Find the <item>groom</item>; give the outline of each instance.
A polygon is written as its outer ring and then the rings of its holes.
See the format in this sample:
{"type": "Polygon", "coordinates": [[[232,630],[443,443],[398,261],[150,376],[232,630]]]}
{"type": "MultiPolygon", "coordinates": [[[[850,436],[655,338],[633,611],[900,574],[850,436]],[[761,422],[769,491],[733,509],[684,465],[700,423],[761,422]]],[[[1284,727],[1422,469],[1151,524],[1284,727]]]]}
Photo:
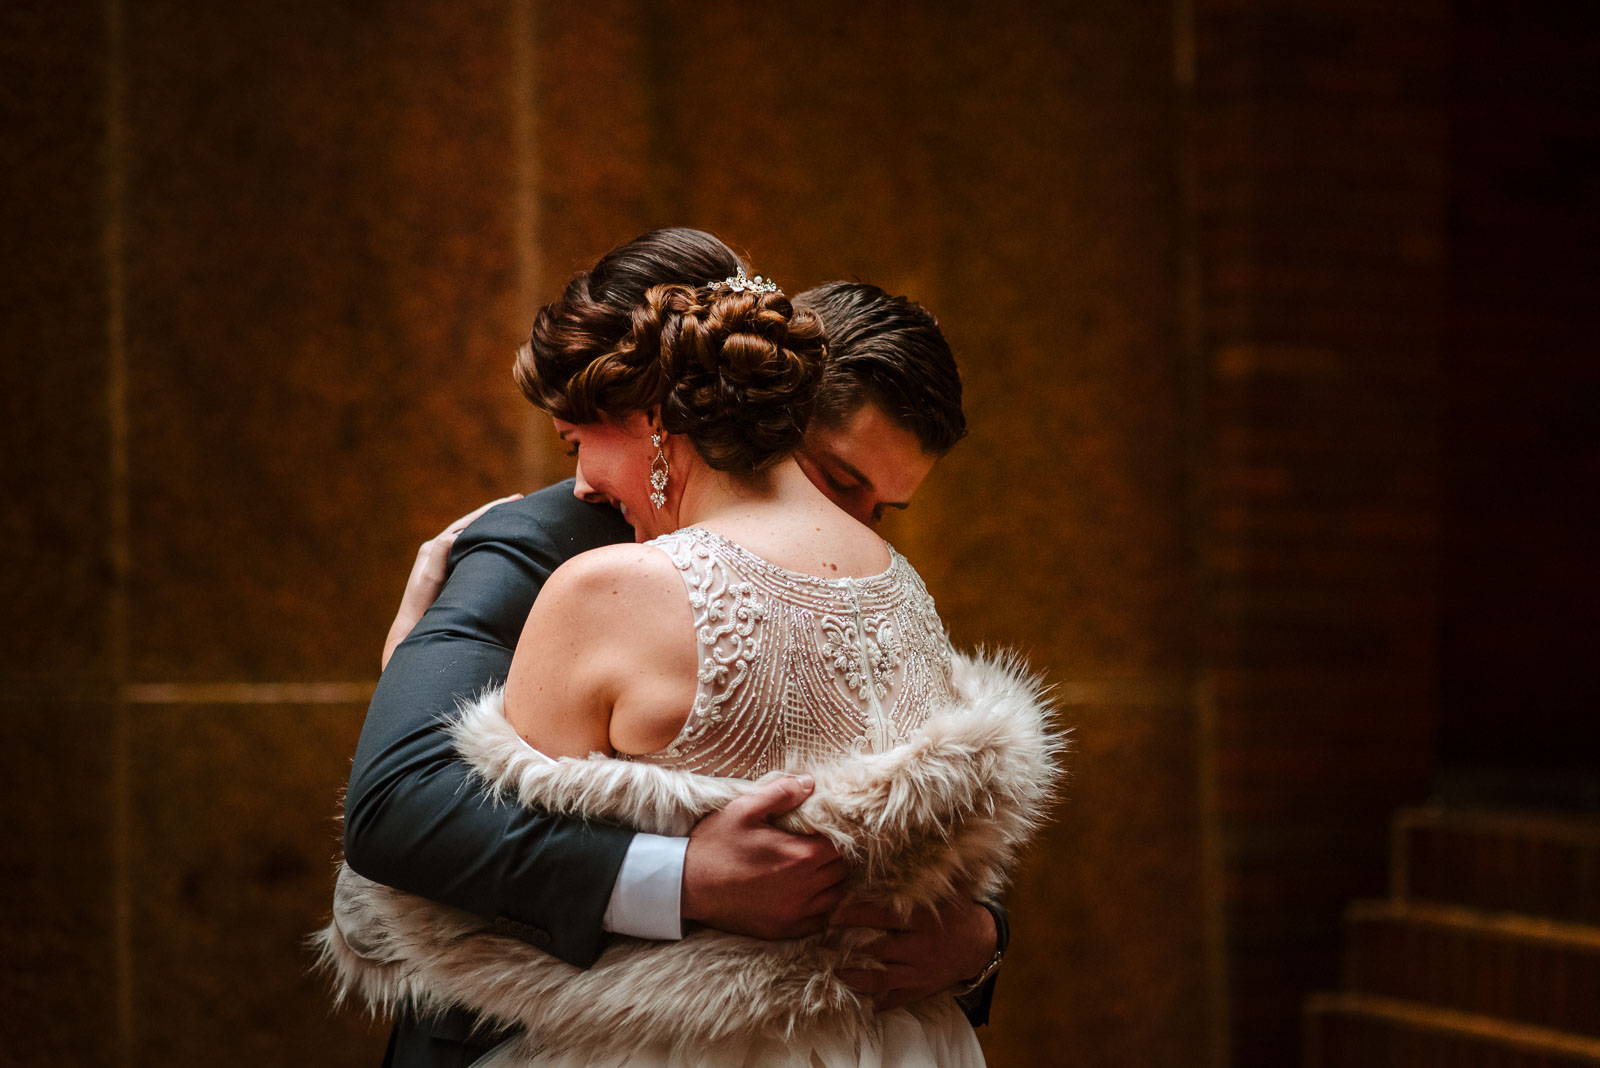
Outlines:
{"type": "MultiPolygon", "coordinates": [[[[700,821],[687,839],[667,838],[496,803],[480,792],[437,724],[457,698],[504,679],[523,623],[543,581],[561,562],[587,549],[632,539],[632,531],[612,508],[575,499],[571,480],[488,511],[454,540],[447,582],[413,628],[404,605],[396,627],[410,633],[393,651],[374,695],[357,749],[346,800],[345,853],[351,868],[374,880],[493,919],[494,926],[580,968],[593,964],[611,932],[656,939],[682,937],[685,922],[766,938],[793,938],[819,930],[840,903],[844,864],[826,840],[781,833],[767,819],[803,803],[812,788],[808,778],[782,778],[700,821]]],[[[966,433],[955,361],[933,318],[918,304],[860,283],[829,283],[795,299],[821,317],[831,350],[814,416],[797,459],[812,481],[845,511],[873,526],[889,508],[904,508],[935,462],[966,433]]],[[[836,919],[890,931],[876,948],[885,969],[846,973],[845,979],[886,1007],[916,1000],[987,973],[1007,940],[1004,912],[991,904],[960,902],[901,921],[877,909],[857,909],[836,919]]],[[[455,1014],[397,1023],[384,1064],[397,1068],[467,1066],[502,1036],[472,1031],[473,1018],[455,1014]]],[[[991,983],[982,983],[962,1001],[974,1023],[986,1022],[991,983]]],[[[416,571],[406,601],[415,601],[416,571]]]]}

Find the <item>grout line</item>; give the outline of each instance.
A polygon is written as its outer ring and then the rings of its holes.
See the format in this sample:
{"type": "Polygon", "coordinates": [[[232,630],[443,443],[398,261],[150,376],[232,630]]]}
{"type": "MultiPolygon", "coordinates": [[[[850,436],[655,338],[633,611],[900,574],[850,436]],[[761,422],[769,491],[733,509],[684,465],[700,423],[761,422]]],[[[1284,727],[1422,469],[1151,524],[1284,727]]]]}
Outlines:
{"type": "Polygon", "coordinates": [[[1193,690],[1196,721],[1197,766],[1202,905],[1202,930],[1207,1009],[1211,1021],[1208,1032],[1209,1064],[1215,1068],[1231,1064],[1231,997],[1228,962],[1227,882],[1217,737],[1219,715],[1215,693],[1208,681],[1198,679],[1193,690]]]}
{"type": "MultiPolygon", "coordinates": [[[[130,661],[130,501],[126,297],[126,161],[125,12],[122,0],[106,0],[105,228],[103,249],[107,291],[107,410],[109,449],[109,548],[112,579],[107,609],[112,680],[119,683],[128,676],[130,661]]],[[[111,842],[115,1024],[119,1064],[131,1067],[136,1053],[133,967],[131,729],[128,705],[120,699],[112,707],[111,842]]]]}
{"type": "Polygon", "coordinates": [[[377,679],[267,682],[218,680],[202,682],[175,681],[107,683],[96,679],[77,685],[47,679],[0,675],[0,707],[8,704],[37,705],[41,700],[55,703],[108,704],[114,708],[143,705],[196,704],[326,704],[368,703],[374,691],[377,679]]]}
{"type": "Polygon", "coordinates": [[[1390,899],[1397,902],[1405,901],[1410,896],[1409,833],[1402,818],[1395,818],[1390,821],[1389,833],[1390,899]]]}
{"type": "MultiPolygon", "coordinates": [[[[1176,0],[1172,10],[1172,70],[1175,165],[1178,324],[1182,423],[1186,458],[1187,538],[1190,555],[1189,572],[1196,620],[1202,618],[1208,591],[1202,560],[1206,517],[1204,396],[1207,366],[1204,321],[1203,267],[1199,234],[1195,128],[1197,66],[1196,15],[1194,0],[1176,0]]],[[[1215,682],[1204,661],[1204,635],[1197,631],[1191,633],[1193,665],[1190,698],[1195,730],[1196,804],[1198,808],[1203,992],[1206,1007],[1205,1050],[1201,1063],[1217,1068],[1231,1063],[1233,1027],[1228,958],[1227,880],[1218,751],[1219,715],[1215,682]]]]}
{"type": "MultiPolygon", "coordinates": [[[[358,680],[289,681],[274,682],[230,681],[187,682],[183,681],[121,682],[115,687],[114,700],[123,706],[186,704],[331,704],[366,703],[373,697],[376,679],[358,680]]],[[[1048,694],[1057,707],[1118,706],[1124,707],[1188,705],[1196,701],[1194,685],[1168,676],[1124,679],[1091,679],[1055,683],[1048,694]]],[[[34,703],[47,686],[42,682],[30,688],[26,679],[0,680],[11,692],[0,696],[0,705],[14,699],[22,703],[34,703]]],[[[92,688],[63,695],[59,686],[48,686],[53,697],[87,701],[106,699],[104,691],[92,688]]]]}
{"type": "Polygon", "coordinates": [[[109,553],[112,579],[108,608],[108,634],[113,678],[119,682],[126,676],[130,664],[129,631],[130,519],[126,327],[125,145],[124,104],[121,63],[123,25],[121,0],[107,0],[107,32],[109,57],[105,158],[106,173],[103,251],[107,290],[107,381],[109,553]]]}
{"type": "MultiPolygon", "coordinates": [[[[511,112],[512,156],[515,162],[512,216],[516,262],[513,321],[518,324],[517,345],[524,340],[520,332],[531,325],[528,315],[536,305],[541,281],[540,252],[539,154],[537,150],[536,22],[535,0],[510,0],[508,13],[511,48],[511,112]]],[[[520,437],[520,473],[522,486],[539,486],[553,480],[545,437],[531,410],[524,407],[520,437]]]]}
{"type": "Polygon", "coordinates": [[[217,704],[236,705],[269,704],[365,704],[371,699],[376,683],[372,681],[331,681],[264,683],[236,682],[187,683],[180,682],[123,684],[119,689],[119,698],[126,705],[217,704]]]}

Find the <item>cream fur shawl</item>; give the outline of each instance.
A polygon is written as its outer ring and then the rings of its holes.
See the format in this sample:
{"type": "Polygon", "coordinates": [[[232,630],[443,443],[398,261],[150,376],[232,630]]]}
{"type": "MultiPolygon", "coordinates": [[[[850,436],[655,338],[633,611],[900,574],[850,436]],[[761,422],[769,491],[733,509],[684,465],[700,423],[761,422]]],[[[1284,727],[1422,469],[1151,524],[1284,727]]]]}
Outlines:
{"type": "MultiPolygon", "coordinates": [[[[616,937],[592,969],[578,969],[491,928],[483,918],[379,885],[340,865],[332,922],[312,938],[322,967],[333,974],[337,1000],[357,997],[376,1013],[466,1007],[492,1022],[526,1027],[530,1049],[594,1045],[597,1036],[611,1036],[610,1049],[657,1041],[693,1046],[752,1031],[783,1039],[813,1028],[848,1031],[869,1026],[873,1009],[832,974],[860,943],[847,933],[774,943],[702,929],[675,943],[616,937]]],[[[979,897],[1000,892],[1023,845],[1048,813],[1064,748],[1039,682],[1012,656],[955,657],[956,704],[934,713],[914,736],[886,752],[845,756],[809,770],[818,785],[812,797],[786,818],[790,829],[827,835],[853,865],[848,898],[908,907],[947,899],[963,879],[974,882],[979,897]]],[[[460,753],[495,791],[519,804],[629,825],[659,834],[684,835],[698,819],[754,785],[601,757],[552,761],[527,747],[503,717],[498,692],[464,707],[451,728],[460,753]]]]}

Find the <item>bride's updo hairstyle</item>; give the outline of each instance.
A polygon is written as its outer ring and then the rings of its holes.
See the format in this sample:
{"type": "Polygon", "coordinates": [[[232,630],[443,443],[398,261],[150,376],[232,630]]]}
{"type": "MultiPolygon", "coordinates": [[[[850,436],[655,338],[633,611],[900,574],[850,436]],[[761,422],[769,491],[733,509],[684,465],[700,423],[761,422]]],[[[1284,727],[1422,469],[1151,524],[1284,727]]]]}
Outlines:
{"type": "Polygon", "coordinates": [[[514,372],[520,388],[533,404],[559,419],[582,425],[659,406],[661,424],[667,432],[685,436],[711,468],[738,474],[758,471],[789,455],[799,445],[826,358],[819,319],[809,311],[796,311],[784,294],[716,284],[743,273],[743,264],[721,241],[701,231],[677,228],[650,232],[606,254],[592,269],[573,278],[560,299],[539,309],[529,341],[520,348],[514,372]]]}

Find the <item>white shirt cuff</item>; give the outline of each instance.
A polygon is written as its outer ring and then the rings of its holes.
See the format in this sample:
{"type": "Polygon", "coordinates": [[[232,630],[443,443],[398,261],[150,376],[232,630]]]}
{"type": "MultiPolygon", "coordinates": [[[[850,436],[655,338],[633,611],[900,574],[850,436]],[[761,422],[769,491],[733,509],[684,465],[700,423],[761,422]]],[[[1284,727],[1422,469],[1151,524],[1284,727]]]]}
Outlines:
{"type": "Polygon", "coordinates": [[[624,858],[603,921],[603,926],[611,932],[645,939],[674,940],[682,938],[681,895],[683,871],[688,839],[640,833],[632,839],[624,858]]]}

